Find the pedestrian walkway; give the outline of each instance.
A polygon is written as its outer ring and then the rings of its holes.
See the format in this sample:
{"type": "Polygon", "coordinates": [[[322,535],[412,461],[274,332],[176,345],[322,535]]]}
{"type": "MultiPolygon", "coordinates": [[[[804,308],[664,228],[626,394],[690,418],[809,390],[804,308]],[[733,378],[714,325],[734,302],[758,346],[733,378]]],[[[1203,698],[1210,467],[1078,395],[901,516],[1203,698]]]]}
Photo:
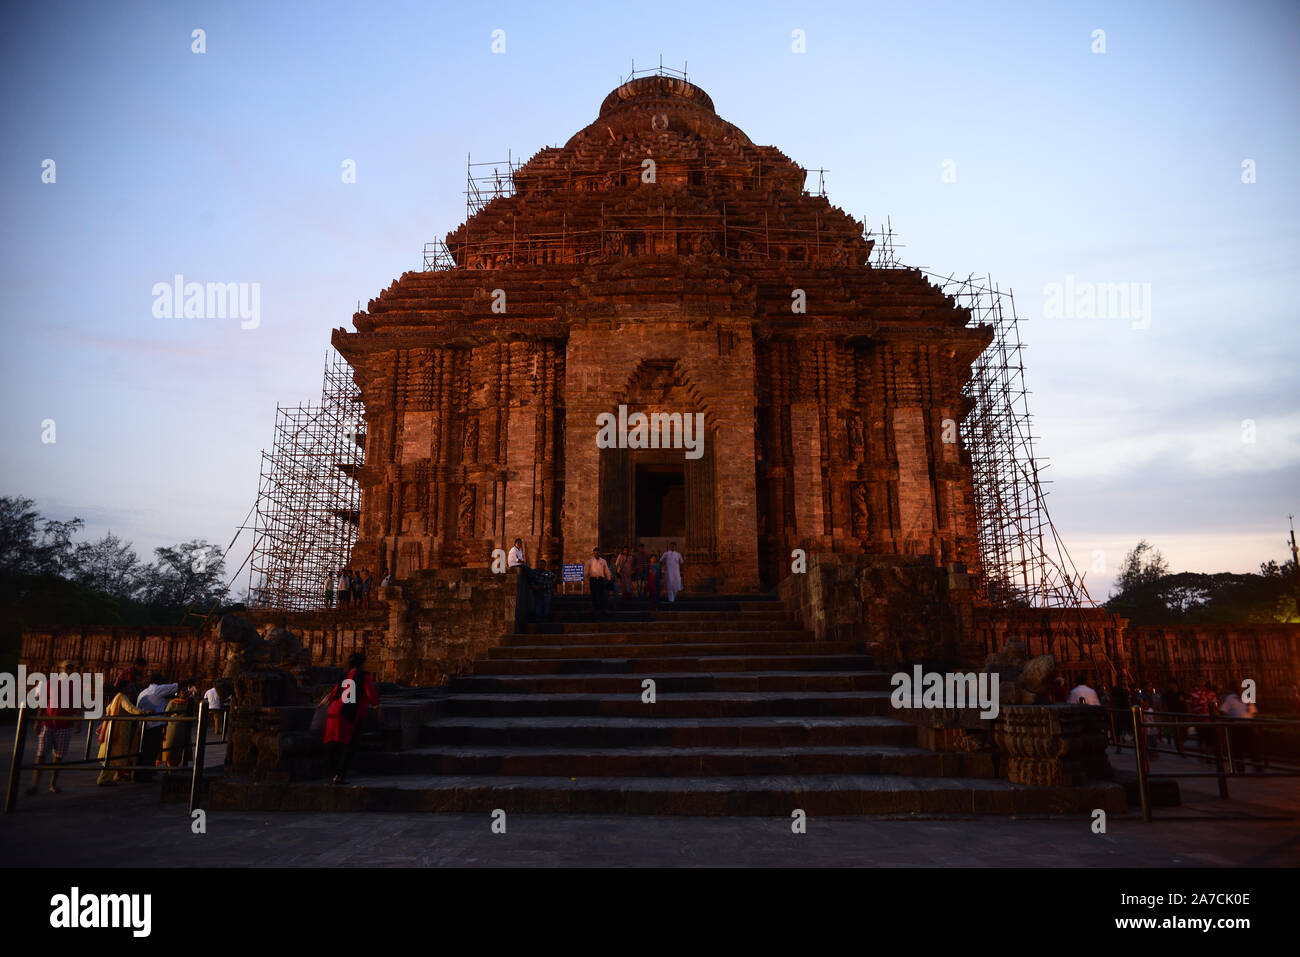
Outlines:
{"type": "MultiPolygon", "coordinates": [[[[1112,867],[1300,867],[1300,798],[1292,780],[1232,779],[1232,801],[1221,802],[1213,778],[1183,782],[1184,806],[1158,809],[1155,822],[1144,825],[1137,809],[1108,817],[1106,834],[1093,834],[1091,816],[808,817],[806,834],[794,834],[787,816],[508,815],[505,834],[493,834],[489,814],[239,812],[207,811],[206,834],[193,834],[184,803],[160,803],[158,784],[95,788],[91,774],[68,775],[65,793],[27,799],[14,814],[0,817],[0,866],[151,867],[507,866],[653,866],[1112,867]],[[1236,822],[1202,819],[1209,812],[1236,814],[1236,822]]],[[[1117,770],[1133,770],[1131,753],[1111,754],[1117,770]]],[[[12,738],[4,734],[0,760],[7,761],[12,738]]],[[[220,761],[218,745],[209,759],[220,761]]]]}

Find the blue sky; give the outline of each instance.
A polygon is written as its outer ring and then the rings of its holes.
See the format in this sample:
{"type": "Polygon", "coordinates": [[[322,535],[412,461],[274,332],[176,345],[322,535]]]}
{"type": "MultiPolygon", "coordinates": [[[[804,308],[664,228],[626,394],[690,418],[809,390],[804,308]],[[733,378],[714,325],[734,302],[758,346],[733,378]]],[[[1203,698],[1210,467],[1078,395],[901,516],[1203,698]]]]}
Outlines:
{"type": "Polygon", "coordinates": [[[1145,536],[1180,570],[1250,570],[1267,558],[1285,559],[1286,513],[1300,510],[1300,409],[1296,350],[1300,248],[1300,6],[1294,3],[538,4],[230,3],[24,5],[11,10],[4,36],[0,200],[5,222],[0,278],[5,294],[0,493],[29,495],[52,517],[83,516],[93,537],[112,528],[141,551],[194,536],[226,544],[256,498],[260,450],[271,442],[275,405],[316,399],[330,330],[420,259],[420,247],[463,221],[465,160],[528,155],[583,128],[631,64],[687,66],[725,118],[809,168],[826,167],[830,201],[874,225],[890,215],[907,261],[944,273],[987,273],[1017,294],[1041,455],[1051,461],[1051,512],[1081,568],[1103,550],[1107,571],[1089,571],[1089,587],[1103,598],[1123,551],[1145,536]],[[151,288],[178,273],[193,281],[260,283],[262,316],[253,330],[232,319],[156,319],[151,288]],[[1075,282],[1150,285],[1149,326],[1121,318],[1046,318],[1045,286],[1075,282]],[[206,31],[206,53],[192,53],[192,30],[206,31]],[[56,160],[56,183],[41,182],[44,159],[56,160]],[[58,441],[41,442],[43,420],[54,419],[58,441]],[[505,54],[490,52],[494,29],[505,30],[505,54]],[[356,183],[342,183],[341,163],[356,161],[356,183]],[[792,53],[792,31],[805,31],[806,53],[792,53]],[[1244,160],[1254,160],[1256,182],[1242,183],[1244,160]],[[1105,53],[1092,53],[1097,29],[1105,31],[1105,53]],[[1243,419],[1254,422],[1254,443],[1243,442],[1243,419]]]}

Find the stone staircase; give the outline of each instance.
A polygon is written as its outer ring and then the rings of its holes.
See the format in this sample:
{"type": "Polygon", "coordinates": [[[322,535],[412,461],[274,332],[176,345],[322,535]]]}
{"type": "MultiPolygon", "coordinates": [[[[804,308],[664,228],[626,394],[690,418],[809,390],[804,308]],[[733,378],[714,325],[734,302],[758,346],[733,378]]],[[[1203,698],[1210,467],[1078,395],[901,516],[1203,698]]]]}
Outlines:
{"type": "Polygon", "coordinates": [[[289,810],[362,810],[537,813],[598,813],[764,815],[788,817],[798,808],[810,815],[1018,813],[1072,811],[1107,805],[1086,789],[1025,788],[996,777],[992,754],[938,753],[916,747],[917,728],[891,714],[888,677],[851,643],[817,642],[788,617],[780,602],[756,596],[693,596],[653,610],[644,602],[623,600],[610,618],[593,619],[587,598],[556,597],[556,623],[533,627],[535,633],[508,637],[442,690],[392,705],[418,709],[419,723],[407,733],[408,746],[399,750],[361,751],[355,758],[352,786],[340,787],[319,783],[250,786],[271,789],[258,804],[289,810]],[[643,701],[646,678],[654,680],[655,702],[643,701]]]}

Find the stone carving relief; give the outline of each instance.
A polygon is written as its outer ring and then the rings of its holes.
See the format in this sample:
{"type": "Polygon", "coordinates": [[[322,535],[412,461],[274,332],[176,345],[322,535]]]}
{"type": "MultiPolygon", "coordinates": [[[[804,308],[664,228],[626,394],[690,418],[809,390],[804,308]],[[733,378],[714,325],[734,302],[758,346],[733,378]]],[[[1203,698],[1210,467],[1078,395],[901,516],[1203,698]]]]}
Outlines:
{"type": "Polygon", "coordinates": [[[867,500],[867,491],[864,483],[852,483],[850,488],[851,498],[852,531],[854,536],[861,539],[867,538],[869,534],[869,514],[867,500]]]}

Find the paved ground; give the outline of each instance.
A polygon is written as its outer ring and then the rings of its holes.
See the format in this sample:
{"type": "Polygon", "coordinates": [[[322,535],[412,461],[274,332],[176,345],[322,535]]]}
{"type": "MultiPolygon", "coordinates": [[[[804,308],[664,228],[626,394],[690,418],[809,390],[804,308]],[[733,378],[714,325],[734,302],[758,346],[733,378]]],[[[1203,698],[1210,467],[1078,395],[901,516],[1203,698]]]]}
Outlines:
{"type": "MultiPolygon", "coordinates": [[[[60,795],[20,796],[17,811],[0,819],[0,866],[171,866],[885,866],[890,867],[1087,866],[1298,866],[1300,857],[1300,779],[1232,780],[1232,801],[1219,800],[1214,779],[1183,781],[1184,807],[1156,810],[1156,820],[1148,826],[1136,811],[1109,820],[1106,835],[1092,834],[1088,818],[1015,819],[984,817],[936,819],[810,818],[805,835],[794,835],[787,819],[739,818],[512,815],[503,834],[492,834],[488,815],[236,813],[209,813],[206,834],[193,835],[185,804],[160,804],[156,784],[96,788],[93,773],[63,774],[60,795]]],[[[1198,761],[1165,757],[1156,770],[1198,771],[1207,768],[1198,761]]],[[[0,758],[7,773],[12,743],[7,725],[0,758]]],[[[1131,768],[1131,756],[1111,754],[1117,768],[1131,768]]],[[[210,752],[211,763],[220,764],[220,746],[210,752]]]]}

